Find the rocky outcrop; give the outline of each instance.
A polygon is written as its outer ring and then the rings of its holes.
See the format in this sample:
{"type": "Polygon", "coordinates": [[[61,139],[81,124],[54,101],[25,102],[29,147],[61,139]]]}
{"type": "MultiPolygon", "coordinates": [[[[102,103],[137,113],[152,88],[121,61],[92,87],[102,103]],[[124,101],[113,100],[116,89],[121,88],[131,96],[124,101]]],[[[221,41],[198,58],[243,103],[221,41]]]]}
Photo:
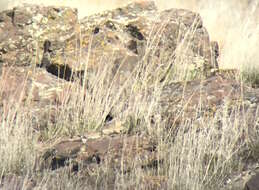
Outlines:
{"type": "Polygon", "coordinates": [[[186,61],[191,72],[195,71],[197,75],[210,75],[210,69],[215,68],[216,57],[212,50],[216,44],[210,42],[209,36],[207,31],[203,26],[201,18],[198,14],[186,10],[172,9],[165,11],[159,12],[152,1],[150,2],[146,1],[138,4],[131,4],[126,7],[87,17],[81,21],[82,51],[82,57],[87,57],[91,46],[91,55],[88,61],[88,67],[93,69],[101,64],[101,59],[105,59],[111,65],[113,74],[118,73],[118,77],[121,82],[125,82],[125,77],[132,73],[138,62],[143,61],[153,60],[153,65],[149,62],[149,66],[155,70],[159,65],[166,67],[168,63],[178,64],[183,69],[186,61]],[[111,52],[113,56],[111,57],[111,52]]]}
{"type": "MultiPolygon", "coordinates": [[[[181,70],[192,73],[192,77],[197,78],[210,76],[217,67],[218,48],[216,42],[210,42],[208,33],[202,24],[202,20],[198,14],[185,10],[171,9],[160,13],[157,9],[153,1],[147,2],[134,3],[124,7],[87,17],[79,22],[77,18],[77,10],[64,7],[42,7],[30,5],[23,7],[18,7],[0,13],[0,67],[2,71],[2,93],[1,101],[6,103],[10,99],[21,100],[25,102],[33,102],[37,111],[39,105],[52,106],[57,104],[60,95],[65,94],[63,89],[68,89],[66,81],[57,79],[57,77],[70,81],[80,78],[82,83],[86,84],[87,90],[91,91],[95,84],[91,78],[92,76],[97,77],[99,73],[104,73],[106,83],[114,90],[123,86],[127,100],[132,83],[126,86],[124,82],[138,78],[139,81],[148,79],[148,83],[152,83],[160,77],[162,82],[167,75],[173,75],[181,70]],[[54,98],[50,98],[45,94],[52,94],[54,98]]],[[[115,117],[116,109],[113,109],[112,117],[115,117]]],[[[177,77],[172,76],[176,81],[177,77]]],[[[124,110],[116,110],[120,112],[124,110]]]]}
{"type": "MultiPolygon", "coordinates": [[[[248,128],[248,135],[253,132],[251,131],[259,117],[258,112],[259,94],[257,90],[246,87],[242,88],[236,80],[231,80],[220,75],[201,81],[201,80],[191,81],[187,83],[174,83],[164,86],[161,90],[161,96],[154,113],[150,115],[150,125],[153,126],[153,130],[157,130],[155,127],[164,124],[158,123],[168,121],[165,124],[166,130],[166,134],[169,135],[171,140],[178,134],[179,128],[185,126],[183,122],[197,122],[196,130],[198,134],[202,128],[199,123],[201,117],[204,121],[215,120],[215,125],[219,130],[224,127],[220,110],[229,112],[229,119],[235,121],[236,117],[245,117],[249,118],[246,124],[248,128]],[[243,115],[231,114],[240,109],[243,115]],[[245,93],[241,93],[243,89],[245,93]]],[[[149,169],[153,171],[157,171],[157,167],[168,161],[166,155],[162,156],[157,156],[159,151],[159,146],[154,138],[149,134],[147,135],[143,132],[132,133],[131,129],[126,127],[129,124],[112,120],[98,132],[88,132],[79,138],[69,138],[47,146],[42,151],[39,158],[43,163],[40,169],[47,168],[55,170],[64,166],[77,173],[79,167],[89,171],[94,171],[104,165],[108,165],[112,171],[124,172],[129,174],[136,168],[149,169]]],[[[146,189],[150,185],[155,189],[162,187],[166,189],[167,179],[160,179],[154,184],[155,179],[151,178],[151,181],[143,182],[146,189]]],[[[245,183],[244,179],[238,180],[235,178],[223,188],[221,189],[236,189],[236,186],[241,190],[245,183]]],[[[143,105],[138,105],[142,108],[151,103],[143,101],[143,105]]],[[[234,126],[239,127],[244,124],[240,123],[234,126]]],[[[253,183],[247,182],[252,188],[253,183]]],[[[141,127],[137,122],[135,127],[141,127]]],[[[242,135],[239,141],[244,140],[242,135]]],[[[190,129],[185,128],[185,133],[190,129]]],[[[149,179],[147,175],[143,178],[149,179]]]]}
{"type": "MultiPolygon", "coordinates": [[[[8,116],[8,111],[17,106],[21,109],[23,114],[29,114],[32,120],[32,126],[38,132],[48,125],[57,123],[59,112],[68,111],[67,120],[76,120],[75,116],[67,105],[73,96],[72,92],[78,92],[72,106],[77,107],[77,117],[85,116],[81,112],[94,107],[86,108],[80,104],[90,97],[90,101],[94,102],[98,88],[106,89],[100,102],[105,101],[105,108],[102,114],[103,118],[97,118],[99,128],[98,132],[85,132],[81,138],[69,137],[56,143],[41,143],[38,160],[40,164],[40,170],[45,169],[57,170],[68,167],[75,173],[81,168],[88,170],[94,170],[104,163],[112,167],[112,170],[129,173],[135,165],[143,169],[157,170],[159,164],[165,161],[166,157],[157,157],[158,150],[156,141],[148,136],[153,130],[157,130],[156,125],[164,126],[166,132],[172,139],[183,122],[195,122],[202,118],[206,120],[215,119],[223,106],[229,112],[239,110],[250,120],[246,124],[248,130],[257,124],[259,96],[259,91],[241,84],[234,79],[233,74],[227,74],[218,70],[217,58],[219,54],[219,48],[216,42],[211,42],[207,31],[199,14],[187,10],[177,9],[171,9],[160,12],[152,1],[141,1],[124,7],[90,16],[78,21],[76,9],[61,7],[42,7],[30,5],[23,7],[17,7],[0,13],[0,67],[1,71],[0,90],[0,113],[4,121],[8,116]],[[145,118],[148,132],[133,131],[131,122],[138,127],[141,123],[141,116],[145,118]],[[137,112],[140,117],[136,121],[127,121],[129,115],[137,112]],[[153,108],[149,110],[151,104],[153,108]]],[[[157,178],[159,185],[154,185],[153,189],[162,188],[166,181],[161,178],[157,178]]],[[[144,184],[151,184],[147,176],[143,176],[144,184]]],[[[215,125],[220,128],[222,123],[219,117],[215,125]]],[[[76,123],[81,126],[81,118],[76,123]]],[[[238,116],[229,114],[229,118],[238,116]]],[[[39,141],[45,139],[39,135],[39,141]]],[[[17,178],[19,185],[21,180],[17,178]]]]}
{"type": "MultiPolygon", "coordinates": [[[[43,44],[45,40],[49,40],[53,43],[58,42],[60,46],[64,47],[65,41],[70,38],[74,35],[79,27],[77,16],[77,10],[69,8],[47,7],[31,6],[29,5],[25,7],[17,7],[12,10],[4,11],[0,13],[0,61],[3,65],[8,66],[26,66],[39,64],[40,60],[42,59],[43,53],[43,44]]],[[[71,42],[71,48],[72,50],[76,48],[76,43],[71,42]]]]}
{"type": "MultiPolygon", "coordinates": [[[[215,68],[215,53],[211,51],[216,44],[210,42],[208,32],[203,26],[199,15],[190,11],[173,9],[161,12],[159,12],[153,2],[139,3],[131,4],[125,7],[88,17],[79,22],[77,18],[77,11],[73,9],[67,8],[49,7],[41,8],[37,6],[17,7],[12,10],[1,12],[0,18],[0,34],[1,38],[0,51],[0,62],[4,65],[8,66],[43,65],[47,66],[49,72],[58,75],[57,71],[59,67],[65,67],[70,73],[65,73],[63,77],[69,78],[72,70],[89,70],[92,72],[98,68],[103,69],[102,62],[109,63],[109,67],[112,67],[112,75],[119,71],[122,82],[127,72],[131,73],[136,66],[138,61],[145,59],[145,56],[152,56],[152,59],[168,61],[174,56],[188,61],[189,67],[198,71],[202,75],[209,74],[211,68],[215,68]],[[44,42],[48,42],[48,48],[44,47],[44,42]]],[[[61,75],[65,72],[63,68],[61,75]]],[[[178,64],[184,61],[180,60],[178,64]]]]}

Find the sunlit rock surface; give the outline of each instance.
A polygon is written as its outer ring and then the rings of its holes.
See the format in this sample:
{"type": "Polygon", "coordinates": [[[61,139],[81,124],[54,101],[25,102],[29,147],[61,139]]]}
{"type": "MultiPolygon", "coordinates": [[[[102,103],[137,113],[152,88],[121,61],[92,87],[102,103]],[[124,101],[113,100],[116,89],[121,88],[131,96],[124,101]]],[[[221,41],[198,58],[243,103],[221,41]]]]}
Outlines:
{"type": "MultiPolygon", "coordinates": [[[[217,58],[220,54],[217,42],[212,42],[199,14],[184,9],[171,9],[160,12],[154,3],[144,1],[130,4],[124,7],[86,17],[81,20],[77,19],[77,10],[66,7],[44,7],[28,5],[0,12],[0,68],[1,72],[0,93],[0,109],[1,117],[8,120],[8,111],[17,107],[22,108],[23,114],[29,114],[36,132],[46,129],[43,127],[54,125],[58,122],[60,112],[67,111],[70,120],[75,119],[66,103],[74,99],[74,105],[80,115],[86,108],[79,104],[90,98],[96,98],[94,93],[100,88],[106,89],[103,96],[114,99],[107,112],[102,114],[106,117],[100,120],[100,129],[95,133],[87,132],[83,137],[62,139],[57,143],[46,143],[39,148],[40,170],[48,169],[57,171],[61,168],[71,167],[72,172],[77,172],[80,167],[86,171],[96,171],[100,165],[109,164],[113,171],[117,171],[124,167],[122,172],[131,172],[135,165],[145,169],[158,170],[158,164],[166,161],[166,157],[155,157],[158,151],[157,144],[146,134],[138,131],[134,133],[131,122],[125,117],[129,113],[134,113],[138,107],[143,108],[141,116],[145,117],[150,131],[155,130],[157,125],[163,126],[174,139],[184,122],[191,122],[197,129],[197,133],[201,129],[199,122],[202,117],[206,122],[213,118],[219,130],[223,127],[221,113],[225,110],[230,121],[243,117],[249,118],[249,122],[244,124],[249,128],[257,124],[259,96],[259,90],[241,84],[230,75],[218,70],[217,58]],[[80,97],[73,97],[74,92],[78,93],[80,97]],[[232,114],[238,110],[242,115],[232,114]],[[153,108],[150,112],[148,108],[152,103],[153,108]],[[180,79],[179,75],[185,76],[180,79]]],[[[151,185],[154,189],[165,187],[166,180],[161,175],[155,179],[144,176],[147,189],[151,185]],[[155,186],[151,181],[157,180],[155,186]]],[[[40,143],[45,138],[39,135],[40,143]]],[[[136,125],[140,125],[141,120],[137,120],[136,125]]],[[[7,184],[10,179],[6,176],[7,184]]],[[[243,136],[238,139],[243,140],[243,136]]]]}

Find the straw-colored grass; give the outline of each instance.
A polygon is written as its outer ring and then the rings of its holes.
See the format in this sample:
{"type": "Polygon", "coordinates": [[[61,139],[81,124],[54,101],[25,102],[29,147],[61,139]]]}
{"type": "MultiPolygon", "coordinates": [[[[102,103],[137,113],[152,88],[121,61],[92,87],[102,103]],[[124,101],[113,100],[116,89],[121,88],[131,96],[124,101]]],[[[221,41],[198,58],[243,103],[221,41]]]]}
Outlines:
{"type": "MultiPolygon", "coordinates": [[[[259,142],[255,141],[256,137],[250,134],[257,134],[258,120],[253,121],[249,129],[247,125],[249,119],[239,106],[230,108],[228,104],[222,105],[213,118],[202,117],[197,121],[191,121],[187,118],[182,118],[177,133],[170,134],[164,126],[166,118],[158,118],[159,122],[151,124],[150,119],[156,108],[161,96],[161,86],[173,81],[192,79],[193,75],[189,73],[188,69],[179,75],[179,69],[168,72],[168,67],[159,67],[153,72],[154,65],[157,61],[152,62],[152,47],[156,46],[158,34],[153,34],[143,60],[139,61],[136,68],[121,87],[115,91],[116,87],[114,82],[107,84],[105,80],[110,72],[108,65],[95,76],[85,76],[90,85],[88,93],[84,93],[83,88],[76,82],[71,84],[71,93],[64,96],[62,100],[62,105],[58,108],[56,124],[48,123],[44,131],[35,131],[33,127],[34,122],[30,113],[24,114],[24,109],[18,102],[14,102],[12,107],[0,110],[0,172],[3,177],[13,174],[24,176],[22,189],[26,189],[28,179],[33,178],[37,183],[36,189],[146,189],[154,184],[144,182],[147,178],[156,179],[164,179],[164,189],[187,190],[218,189],[223,188],[225,182],[233,171],[238,172],[242,167],[242,161],[248,151],[255,158],[258,154],[257,149],[259,142]],[[132,131],[141,131],[149,135],[158,145],[157,158],[165,158],[163,163],[158,163],[157,168],[148,170],[139,166],[136,158],[131,173],[126,173],[119,170],[114,170],[110,167],[109,162],[103,164],[93,173],[87,176],[84,170],[77,173],[72,173],[66,168],[55,171],[42,170],[39,174],[37,160],[38,140],[40,135],[43,140],[54,140],[63,136],[74,136],[82,134],[90,130],[97,130],[104,127],[105,116],[115,109],[119,119],[125,120],[125,129],[132,131]],[[148,96],[150,83],[154,90],[152,96],[148,96]],[[161,77],[167,78],[161,83],[161,77]],[[128,100],[128,107],[123,106],[128,100]],[[126,89],[129,96],[124,95],[126,89]]],[[[258,62],[258,28],[254,27],[256,21],[252,13],[244,12],[247,16],[239,21],[235,16],[233,19],[225,18],[235,22],[230,25],[222,25],[225,35],[221,34],[221,30],[212,31],[216,16],[211,14],[222,14],[222,4],[218,3],[216,8],[209,3],[191,4],[181,4],[199,11],[204,18],[205,26],[209,27],[210,33],[216,41],[218,36],[222,50],[220,61],[220,67],[224,68],[228,65],[235,68],[241,66],[244,78],[253,83],[258,82],[259,67],[258,62]]],[[[177,64],[185,65],[187,60],[175,54],[177,64]]],[[[161,65],[170,64],[163,61],[171,59],[159,60],[161,65]]],[[[112,61],[112,58],[103,59],[106,64],[112,61]]],[[[225,6],[231,6],[225,1],[221,1],[225,6]]],[[[233,15],[237,14],[234,6],[233,15]]],[[[223,24],[224,17],[220,17],[223,24]]],[[[161,8],[164,3],[160,1],[161,8]]],[[[88,63],[85,59],[86,68],[88,63]]],[[[172,124],[171,128],[177,127],[172,124]]]]}

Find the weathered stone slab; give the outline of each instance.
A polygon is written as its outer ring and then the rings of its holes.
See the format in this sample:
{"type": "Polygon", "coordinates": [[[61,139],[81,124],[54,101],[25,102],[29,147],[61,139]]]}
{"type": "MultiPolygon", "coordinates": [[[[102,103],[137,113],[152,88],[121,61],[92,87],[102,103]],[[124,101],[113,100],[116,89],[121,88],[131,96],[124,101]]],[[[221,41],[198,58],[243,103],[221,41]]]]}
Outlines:
{"type": "Polygon", "coordinates": [[[44,167],[50,167],[54,169],[73,163],[77,166],[79,164],[83,164],[84,167],[91,167],[93,164],[96,165],[102,164],[108,160],[114,168],[120,168],[122,163],[126,171],[132,169],[134,165],[136,160],[142,160],[138,163],[147,167],[153,164],[152,163],[157,161],[155,155],[155,150],[156,145],[146,138],[142,137],[134,136],[129,136],[129,137],[118,135],[113,136],[106,136],[95,139],[72,139],[64,140],[43,151],[42,157],[43,161],[44,167]]]}
{"type": "Polygon", "coordinates": [[[60,79],[44,70],[39,68],[33,69],[29,67],[3,67],[2,75],[0,78],[0,111],[3,118],[7,117],[10,110],[19,108],[20,112],[26,115],[27,113],[31,117],[36,121],[35,125],[43,125],[48,122],[52,123],[56,121],[55,119],[57,114],[57,106],[61,105],[63,100],[65,100],[64,96],[71,90],[71,84],[64,80],[60,79]]]}

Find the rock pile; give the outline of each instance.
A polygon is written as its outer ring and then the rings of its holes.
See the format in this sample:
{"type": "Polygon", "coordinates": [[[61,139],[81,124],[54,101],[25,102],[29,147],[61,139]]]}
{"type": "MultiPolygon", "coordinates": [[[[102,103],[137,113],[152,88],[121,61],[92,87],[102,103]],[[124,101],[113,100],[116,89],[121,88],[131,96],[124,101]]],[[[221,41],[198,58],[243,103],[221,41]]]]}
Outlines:
{"type": "Polygon", "coordinates": [[[152,1],[129,4],[124,7],[90,16],[81,20],[77,19],[77,10],[65,7],[44,7],[29,5],[0,12],[0,68],[1,74],[0,89],[0,113],[4,113],[18,102],[24,108],[24,113],[32,112],[37,125],[45,122],[46,118],[52,122],[56,122],[55,114],[58,107],[64,103],[64,96],[72,91],[73,85],[85,93],[89,93],[93,88],[91,77],[96,76],[104,71],[106,72],[104,85],[110,85],[112,90],[125,88],[125,97],[122,108],[118,109],[116,102],[107,114],[109,122],[102,122],[104,127],[100,133],[88,133],[86,139],[67,139],[54,144],[42,151],[43,168],[50,168],[54,170],[65,165],[72,160],[73,171],[77,171],[79,167],[96,167],[108,159],[112,160],[115,168],[124,161],[125,171],[129,171],[133,160],[138,156],[142,167],[155,168],[159,162],[163,162],[163,158],[158,159],[154,155],[157,150],[156,145],[144,135],[131,134],[123,128],[123,125],[115,125],[123,112],[136,102],[130,95],[132,88],[125,84],[129,79],[131,84],[134,78],[142,79],[141,83],[146,83],[144,92],[142,88],[136,89],[136,96],[143,100],[139,106],[147,106],[156,88],[160,93],[153,112],[149,114],[150,123],[154,126],[157,121],[153,118],[167,118],[167,127],[173,124],[179,127],[182,116],[197,121],[201,116],[208,117],[213,116],[226,100],[233,106],[240,106],[239,102],[244,99],[246,103],[242,109],[249,110],[251,120],[258,118],[258,112],[259,94],[258,90],[247,87],[242,87],[237,81],[218,72],[217,58],[219,54],[219,49],[216,42],[211,42],[207,31],[199,14],[187,10],[177,9],[171,9],[160,12],[152,1]],[[173,75],[182,70],[187,71],[189,81],[181,80],[173,75]],[[125,146],[130,147],[125,153],[125,146]],[[171,76],[172,82],[167,81],[171,76]],[[128,133],[128,137],[121,136],[128,133]],[[128,160],[122,160],[125,156],[128,160]]]}

